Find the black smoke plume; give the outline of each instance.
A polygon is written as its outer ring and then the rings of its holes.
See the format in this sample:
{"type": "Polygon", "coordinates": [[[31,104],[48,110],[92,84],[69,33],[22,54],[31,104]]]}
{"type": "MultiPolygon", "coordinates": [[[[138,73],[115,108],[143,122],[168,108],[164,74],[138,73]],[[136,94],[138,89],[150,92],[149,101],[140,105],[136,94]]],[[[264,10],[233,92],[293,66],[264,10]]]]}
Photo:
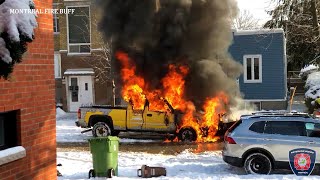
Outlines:
{"type": "MultiPolygon", "coordinates": [[[[215,96],[217,92],[224,91],[231,98],[240,96],[239,89],[235,81],[241,73],[241,65],[232,60],[228,52],[228,48],[232,41],[231,20],[236,14],[237,10],[237,3],[233,0],[105,0],[103,6],[103,14],[99,29],[104,33],[104,35],[107,41],[111,41],[113,52],[120,50],[127,52],[134,61],[137,67],[137,74],[143,76],[153,89],[161,86],[161,80],[167,72],[168,64],[187,64],[190,68],[190,72],[186,78],[186,99],[194,102],[196,106],[202,105],[206,98],[215,96]]],[[[119,71],[119,65],[116,66],[119,71]]]]}

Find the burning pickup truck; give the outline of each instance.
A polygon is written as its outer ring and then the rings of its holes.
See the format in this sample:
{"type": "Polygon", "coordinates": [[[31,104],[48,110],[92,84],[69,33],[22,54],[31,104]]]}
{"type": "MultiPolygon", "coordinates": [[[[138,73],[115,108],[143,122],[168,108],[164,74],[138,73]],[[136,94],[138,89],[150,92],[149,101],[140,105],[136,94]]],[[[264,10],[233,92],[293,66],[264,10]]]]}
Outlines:
{"type": "Polygon", "coordinates": [[[147,102],[143,110],[134,110],[133,106],[129,103],[128,107],[115,106],[117,107],[105,106],[97,106],[83,107],[79,108],[78,113],[78,120],[76,123],[77,126],[81,126],[83,128],[88,128],[92,127],[92,132],[93,136],[103,136],[112,135],[117,136],[121,131],[144,132],[152,132],[168,134],[177,135],[178,139],[182,141],[195,141],[197,138],[197,134],[195,130],[191,127],[187,127],[179,128],[179,123],[182,114],[179,112],[174,110],[170,104],[166,102],[170,110],[165,112],[157,111],[153,111],[149,109],[147,102]]]}
{"type": "MultiPolygon", "coordinates": [[[[89,129],[82,132],[92,131],[93,136],[106,136],[110,135],[117,136],[121,132],[151,132],[165,134],[170,134],[172,139],[179,141],[199,141],[203,138],[208,138],[210,134],[210,126],[200,127],[199,121],[195,124],[183,124],[183,117],[186,115],[175,109],[166,101],[164,101],[168,107],[168,111],[151,111],[147,102],[143,110],[135,110],[130,103],[127,107],[119,106],[111,107],[113,106],[88,106],[79,108],[78,113],[78,120],[75,125],[89,129]]],[[[220,121],[217,132],[219,135],[219,130],[224,132],[223,123],[220,121]]]]}

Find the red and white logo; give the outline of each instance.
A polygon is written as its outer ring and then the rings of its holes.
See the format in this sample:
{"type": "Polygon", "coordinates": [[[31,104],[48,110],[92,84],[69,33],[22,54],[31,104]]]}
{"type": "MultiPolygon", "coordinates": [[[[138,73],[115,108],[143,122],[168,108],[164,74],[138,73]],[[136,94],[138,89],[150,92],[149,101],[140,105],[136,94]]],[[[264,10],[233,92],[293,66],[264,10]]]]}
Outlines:
{"type": "Polygon", "coordinates": [[[294,166],[296,169],[297,170],[308,170],[310,169],[311,161],[310,155],[302,153],[301,153],[294,155],[294,166]]]}

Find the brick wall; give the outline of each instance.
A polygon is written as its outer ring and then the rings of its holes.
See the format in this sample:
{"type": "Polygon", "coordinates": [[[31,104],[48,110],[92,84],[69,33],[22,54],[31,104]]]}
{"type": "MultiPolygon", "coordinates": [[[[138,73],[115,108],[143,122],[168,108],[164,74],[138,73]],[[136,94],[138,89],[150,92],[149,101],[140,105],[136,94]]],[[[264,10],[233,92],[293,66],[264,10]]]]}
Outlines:
{"type": "MultiPolygon", "coordinates": [[[[38,27],[35,32],[35,40],[28,47],[28,51],[23,58],[23,62],[15,66],[14,71],[9,81],[0,80],[0,112],[5,112],[13,110],[19,110],[18,117],[18,133],[19,145],[23,146],[26,150],[26,157],[10,163],[5,164],[0,166],[0,179],[37,179],[42,180],[47,179],[49,180],[56,179],[56,139],[55,102],[54,97],[55,89],[53,55],[54,47],[52,18],[52,14],[39,14],[37,19],[38,23],[38,27]]],[[[52,9],[52,0],[34,0],[37,9],[52,9]]]]}

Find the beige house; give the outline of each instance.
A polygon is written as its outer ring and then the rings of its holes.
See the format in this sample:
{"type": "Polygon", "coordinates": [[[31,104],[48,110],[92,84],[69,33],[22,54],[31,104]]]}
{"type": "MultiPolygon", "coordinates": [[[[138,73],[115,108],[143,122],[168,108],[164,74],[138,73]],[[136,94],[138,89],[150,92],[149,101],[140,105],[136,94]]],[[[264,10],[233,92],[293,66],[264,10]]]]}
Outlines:
{"type": "Polygon", "coordinates": [[[97,30],[99,19],[98,17],[99,11],[93,0],[54,0],[53,9],[68,9],[74,13],[54,14],[53,20],[54,26],[54,38],[55,46],[54,46],[56,89],[56,100],[57,106],[62,106],[64,110],[73,112],[77,111],[79,106],[89,104],[112,104],[113,100],[112,91],[111,65],[109,53],[106,43],[103,42],[103,35],[97,30]]]}

